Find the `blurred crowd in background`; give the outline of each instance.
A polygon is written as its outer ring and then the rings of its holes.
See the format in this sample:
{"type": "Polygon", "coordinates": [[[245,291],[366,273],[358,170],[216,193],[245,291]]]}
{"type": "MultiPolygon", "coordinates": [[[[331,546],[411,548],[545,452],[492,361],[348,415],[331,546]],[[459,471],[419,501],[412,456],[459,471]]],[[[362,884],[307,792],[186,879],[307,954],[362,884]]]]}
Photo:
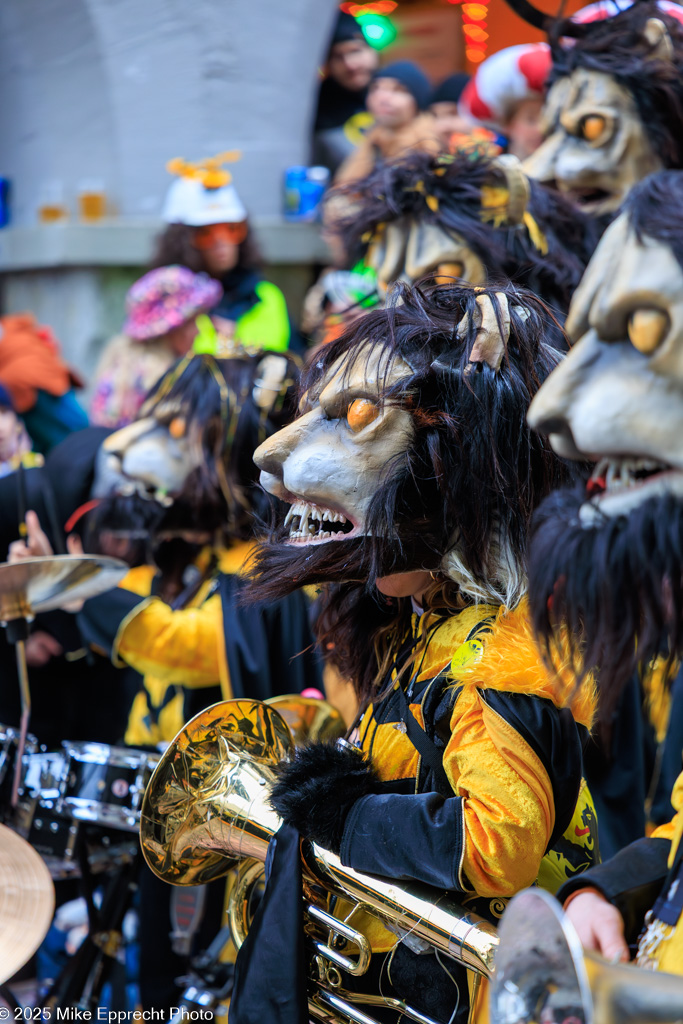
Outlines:
{"type": "Polygon", "coordinates": [[[190,352],[203,323],[246,345],[305,355],[309,349],[338,334],[346,321],[380,300],[373,271],[345,248],[341,234],[335,230],[340,201],[329,201],[330,186],[350,186],[379,167],[412,152],[530,155],[541,142],[540,116],[550,57],[546,44],[513,45],[480,62],[474,77],[459,71],[434,84],[417,63],[405,60],[380,62],[381,52],[371,46],[358,19],[342,11],[337,21],[323,68],[311,137],[310,167],[289,168],[284,179],[284,210],[289,220],[318,220],[330,253],[330,266],[312,268],[316,278],[301,308],[289,308],[282,291],[268,280],[249,217],[227,165],[240,156],[229,152],[191,164],[172,160],[168,166],[174,175],[161,215],[165,224],[149,257],[149,269],[129,290],[121,317],[121,332],[104,344],[93,379],[84,382],[78,367],[66,366],[50,326],[37,323],[29,311],[2,317],[0,357],[0,473],[10,472],[20,461],[31,466],[65,436],[89,423],[113,429],[133,421],[150,387],[178,359],[190,352]],[[89,402],[78,400],[85,383],[89,402]]]}

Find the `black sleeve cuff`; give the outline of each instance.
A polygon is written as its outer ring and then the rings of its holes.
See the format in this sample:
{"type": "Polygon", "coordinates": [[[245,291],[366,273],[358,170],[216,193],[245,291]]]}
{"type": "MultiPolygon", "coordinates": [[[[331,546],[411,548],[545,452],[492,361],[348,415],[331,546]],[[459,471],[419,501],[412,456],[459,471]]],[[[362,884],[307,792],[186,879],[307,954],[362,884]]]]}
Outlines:
{"type": "Polygon", "coordinates": [[[78,625],[85,645],[106,652],[111,657],[115,640],[122,622],[132,612],[134,608],[147,600],[136,593],[117,587],[99,596],[87,600],[77,616],[78,625]]]}
{"type": "Polygon", "coordinates": [[[667,876],[667,860],[672,846],[669,840],[645,838],[637,841],[624,848],[609,860],[573,877],[562,886],[556,896],[562,904],[575,891],[588,886],[598,889],[608,901],[618,908],[624,919],[627,943],[634,942],[642,928],[645,915],[652,907],[667,876]]]}
{"type": "Polygon", "coordinates": [[[464,843],[462,798],[456,797],[446,799],[434,793],[416,795],[392,794],[369,795],[357,801],[350,811],[345,824],[340,853],[342,863],[357,870],[398,879],[413,879],[451,891],[465,891],[461,875],[464,843]]]}

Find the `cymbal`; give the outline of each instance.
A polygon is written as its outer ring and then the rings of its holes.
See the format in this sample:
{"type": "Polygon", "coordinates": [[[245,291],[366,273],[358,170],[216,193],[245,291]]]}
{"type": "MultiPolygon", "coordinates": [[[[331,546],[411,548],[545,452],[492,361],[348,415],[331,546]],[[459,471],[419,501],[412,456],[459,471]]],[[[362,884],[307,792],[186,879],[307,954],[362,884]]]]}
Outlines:
{"type": "Polygon", "coordinates": [[[124,562],[110,557],[86,555],[57,555],[53,556],[29,558],[19,562],[0,564],[0,621],[6,622],[21,618],[31,618],[37,613],[59,609],[73,602],[82,601],[100,594],[116,586],[128,571],[128,567],[124,562]]]}
{"type": "Polygon", "coordinates": [[[53,883],[48,869],[41,857],[25,840],[5,826],[0,824],[0,985],[12,977],[33,955],[46,935],[53,917],[55,900],[53,883]]]}

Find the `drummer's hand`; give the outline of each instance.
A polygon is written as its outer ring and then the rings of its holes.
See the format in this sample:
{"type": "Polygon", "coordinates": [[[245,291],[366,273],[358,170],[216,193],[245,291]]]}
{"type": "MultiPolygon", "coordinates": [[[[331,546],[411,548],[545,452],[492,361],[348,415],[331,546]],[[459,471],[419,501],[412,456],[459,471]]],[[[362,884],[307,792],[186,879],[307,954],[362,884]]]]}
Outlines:
{"type": "Polygon", "coordinates": [[[81,538],[78,534],[69,534],[67,538],[67,550],[70,555],[78,556],[82,556],[84,552],[83,546],[81,538]]]}
{"type": "Polygon", "coordinates": [[[29,667],[43,667],[54,657],[59,657],[63,652],[61,644],[52,636],[46,632],[41,630],[36,630],[30,634],[25,645],[26,660],[29,667]]]}
{"type": "Polygon", "coordinates": [[[14,541],[9,545],[8,558],[9,563],[20,561],[27,558],[43,556],[51,556],[53,552],[50,542],[41,527],[37,514],[33,511],[27,511],[26,516],[27,536],[25,540],[14,541]]]}
{"type": "Polygon", "coordinates": [[[624,923],[621,913],[595,889],[580,893],[567,904],[565,912],[572,923],[585,949],[595,950],[611,962],[619,961],[628,962],[630,958],[628,948],[624,936],[624,923]]]}

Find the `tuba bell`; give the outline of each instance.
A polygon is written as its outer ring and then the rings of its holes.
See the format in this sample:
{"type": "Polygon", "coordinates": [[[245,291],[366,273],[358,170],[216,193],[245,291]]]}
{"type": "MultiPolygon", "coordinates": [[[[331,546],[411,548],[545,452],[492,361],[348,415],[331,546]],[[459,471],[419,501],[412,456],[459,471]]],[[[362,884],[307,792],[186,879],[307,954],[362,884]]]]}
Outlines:
{"type": "MultiPolygon", "coordinates": [[[[141,810],[141,844],[146,861],[157,877],[176,885],[198,885],[226,875],[237,863],[241,866],[229,903],[229,920],[234,943],[239,949],[249,929],[249,895],[261,877],[269,843],[282,823],[267,801],[276,765],[291,754],[295,744],[285,719],[274,707],[258,701],[241,699],[219,703],[199,714],[183,728],[162,757],[148,785],[141,810]]],[[[409,933],[469,968],[478,978],[491,976],[497,933],[490,923],[463,908],[445,893],[420,884],[385,880],[346,868],[335,854],[305,841],[302,846],[305,930],[310,967],[309,1014],[322,1023],[377,1024],[365,1009],[390,1008],[421,1024],[434,1024],[429,1018],[397,999],[345,990],[341,971],[357,977],[368,972],[372,950],[363,928],[349,923],[360,909],[400,934],[409,933]],[[340,916],[333,914],[341,901],[351,909],[340,916]]]]}
{"type": "Polygon", "coordinates": [[[631,965],[611,964],[596,954],[583,950],[575,930],[558,903],[543,890],[534,887],[520,893],[512,899],[501,919],[494,977],[490,990],[490,1024],[562,1024],[675,1024],[683,1021],[683,977],[645,970],[631,965]]]}

